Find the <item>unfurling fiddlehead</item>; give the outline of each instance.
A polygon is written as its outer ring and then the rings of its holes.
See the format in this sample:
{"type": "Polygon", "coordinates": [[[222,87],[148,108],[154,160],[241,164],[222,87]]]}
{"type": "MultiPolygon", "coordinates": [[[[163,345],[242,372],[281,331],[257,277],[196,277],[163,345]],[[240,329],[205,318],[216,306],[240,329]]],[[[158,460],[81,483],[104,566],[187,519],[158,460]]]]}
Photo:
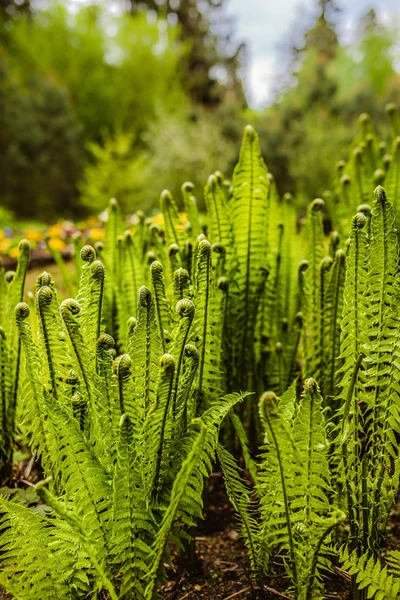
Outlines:
{"type": "Polygon", "coordinates": [[[189,332],[195,313],[195,307],[192,301],[187,299],[181,299],[176,306],[176,311],[180,318],[180,319],[175,336],[175,341],[172,348],[173,354],[178,357],[172,403],[172,416],[175,420],[179,385],[181,369],[183,362],[185,347],[188,337],[189,332]]]}

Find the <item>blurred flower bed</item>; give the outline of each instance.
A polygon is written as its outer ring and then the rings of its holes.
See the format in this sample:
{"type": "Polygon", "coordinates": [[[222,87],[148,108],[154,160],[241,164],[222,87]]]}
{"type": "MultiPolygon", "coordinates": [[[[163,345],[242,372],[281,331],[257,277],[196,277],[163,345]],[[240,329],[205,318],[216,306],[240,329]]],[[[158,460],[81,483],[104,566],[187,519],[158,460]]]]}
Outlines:
{"type": "Polygon", "coordinates": [[[18,222],[13,222],[0,228],[0,256],[16,259],[18,255],[18,244],[20,240],[24,238],[29,240],[33,253],[37,255],[50,256],[47,243],[55,250],[65,253],[72,253],[73,247],[72,243],[73,237],[79,235],[82,239],[82,243],[94,243],[103,239],[104,235],[103,221],[100,218],[90,217],[85,220],[77,223],[67,220],[60,220],[55,224],[48,227],[41,224],[18,224],[18,222]]]}

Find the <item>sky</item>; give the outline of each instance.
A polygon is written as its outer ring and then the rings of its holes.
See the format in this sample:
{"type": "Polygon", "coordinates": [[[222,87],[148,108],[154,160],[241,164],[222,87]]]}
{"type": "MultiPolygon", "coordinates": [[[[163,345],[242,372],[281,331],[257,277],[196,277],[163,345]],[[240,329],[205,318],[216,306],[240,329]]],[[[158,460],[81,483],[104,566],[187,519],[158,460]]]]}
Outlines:
{"type": "MultiPolygon", "coordinates": [[[[246,85],[249,103],[256,108],[264,107],[272,100],[273,86],[276,75],[279,71],[279,62],[282,56],[280,49],[281,44],[290,33],[297,19],[307,23],[307,16],[315,14],[316,0],[225,0],[226,11],[234,18],[236,37],[238,41],[245,41],[248,49],[248,59],[246,85]]],[[[400,19],[400,0],[338,0],[337,4],[342,10],[340,18],[341,24],[339,32],[341,39],[344,43],[350,41],[361,17],[373,7],[383,22],[391,21],[395,18],[400,19]]]]}

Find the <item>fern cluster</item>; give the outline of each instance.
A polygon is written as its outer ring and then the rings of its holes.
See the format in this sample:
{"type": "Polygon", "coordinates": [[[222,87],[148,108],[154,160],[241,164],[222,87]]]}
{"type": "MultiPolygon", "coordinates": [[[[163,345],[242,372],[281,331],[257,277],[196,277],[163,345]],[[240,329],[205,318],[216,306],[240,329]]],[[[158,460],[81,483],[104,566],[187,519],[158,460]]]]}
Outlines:
{"type": "Polygon", "coordinates": [[[52,277],[42,272],[27,305],[22,297],[30,247],[22,241],[16,274],[0,272],[0,378],[2,427],[1,452],[3,481],[11,472],[14,428],[28,444],[44,472],[36,491],[51,509],[46,515],[1,497],[2,527],[1,585],[16,598],[156,598],[171,545],[186,552],[203,509],[203,489],[216,461],[221,465],[228,494],[239,519],[255,582],[262,588],[277,567],[284,571],[290,596],[299,600],[323,599],[324,579],[335,561],[351,574],[353,598],[395,598],[398,592],[397,554],[388,555],[386,567],[380,560],[386,543],[386,527],[399,487],[400,380],[399,255],[396,222],[400,214],[398,203],[398,138],[394,139],[392,158],[385,156],[368,117],[362,116],[360,134],[351,149],[349,161],[339,164],[337,185],[333,192],[311,202],[303,223],[297,216],[295,197],[280,196],[262,158],[256,133],[249,125],[245,130],[240,156],[230,182],[218,170],[208,178],[204,191],[206,213],[199,211],[192,183],[182,185],[183,214],[167,189],[160,196],[160,215],[149,219],[139,210],[126,227],[115,198],[108,203],[104,242],[82,248],[75,237],[74,271],[66,268],[58,251],[52,251],[70,298],[60,299],[52,277]],[[329,221],[338,229],[326,236],[329,221]]]}
{"type": "Polygon", "coordinates": [[[111,598],[155,598],[154,587],[160,576],[160,565],[170,539],[180,546],[188,535],[188,531],[202,515],[202,484],[212,468],[221,422],[229,410],[242,396],[234,394],[213,400],[198,420],[198,385],[195,374],[199,366],[199,350],[187,341],[195,310],[192,300],[182,298],[177,305],[178,320],[171,332],[172,355],[163,351],[155,314],[153,294],[144,285],[138,290],[137,323],[131,335],[131,352],[115,356],[114,339],[103,331],[102,319],[104,266],[95,257],[95,251],[84,246],[82,256],[94,260],[84,263],[78,297],[84,300],[67,299],[59,303],[54,283],[46,272],[38,277],[35,299],[37,335],[32,334],[33,315],[27,303],[17,303],[15,310],[15,321],[26,358],[26,380],[23,385],[22,404],[23,429],[41,461],[46,479],[38,488],[39,494],[52,509],[51,516],[44,517],[5,499],[1,500],[3,540],[3,586],[19,598],[76,598],[107,590],[111,598]]]}

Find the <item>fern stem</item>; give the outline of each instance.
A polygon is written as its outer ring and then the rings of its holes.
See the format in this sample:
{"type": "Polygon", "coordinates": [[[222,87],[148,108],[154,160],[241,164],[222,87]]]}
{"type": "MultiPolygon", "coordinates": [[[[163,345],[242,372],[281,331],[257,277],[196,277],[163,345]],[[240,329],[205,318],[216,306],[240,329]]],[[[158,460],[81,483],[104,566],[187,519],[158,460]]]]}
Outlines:
{"type": "Polygon", "coordinates": [[[318,561],[319,555],[325,538],[341,523],[343,519],[340,519],[336,522],[335,522],[325,529],[318,540],[312,559],[310,571],[308,578],[307,588],[305,596],[305,600],[313,600],[313,590],[315,582],[316,576],[316,572],[318,561]]]}
{"type": "MultiPolygon", "coordinates": [[[[384,327],[384,320],[386,304],[387,273],[388,265],[388,253],[387,232],[388,228],[387,219],[387,200],[385,190],[379,185],[375,191],[375,203],[381,206],[382,214],[382,228],[383,250],[383,267],[380,280],[381,282],[379,296],[378,333],[377,341],[380,342],[381,333],[384,327]]],[[[375,389],[372,425],[372,434],[370,444],[374,444],[378,423],[378,400],[381,387],[376,384],[375,389]]],[[[381,358],[382,352],[380,343],[376,364],[376,378],[379,379],[379,375],[383,365],[381,358]]]]}
{"type": "Polygon", "coordinates": [[[57,390],[53,360],[47,327],[45,312],[46,314],[46,307],[49,307],[53,298],[53,293],[50,287],[46,286],[42,286],[38,292],[38,307],[40,320],[42,329],[45,348],[49,371],[53,396],[57,399],[57,390]]]}
{"type": "Polygon", "coordinates": [[[162,264],[158,261],[152,261],[150,268],[150,272],[153,284],[154,300],[155,304],[158,327],[161,340],[162,350],[164,354],[166,351],[166,347],[165,330],[169,328],[169,323],[165,322],[167,319],[169,309],[165,295],[165,290],[162,264]],[[164,304],[164,307],[161,305],[164,304]]]}
{"type": "Polygon", "coordinates": [[[202,278],[202,284],[201,289],[196,280],[197,292],[204,294],[204,299],[202,299],[204,310],[202,316],[203,320],[202,322],[200,358],[199,365],[198,393],[200,402],[202,402],[203,382],[203,378],[207,345],[208,314],[209,310],[210,286],[211,251],[211,244],[206,240],[202,240],[199,245],[198,254],[198,262],[196,275],[196,279],[201,267],[201,263],[205,263],[205,273],[202,278]]]}
{"type": "Polygon", "coordinates": [[[335,277],[334,284],[334,296],[332,313],[331,318],[331,330],[330,334],[331,354],[329,361],[330,372],[327,390],[325,390],[325,394],[334,394],[335,388],[335,374],[337,342],[338,333],[339,333],[337,324],[339,303],[339,297],[341,290],[341,277],[342,271],[345,265],[345,256],[343,250],[338,250],[336,254],[336,268],[334,273],[335,277]]]}
{"type": "Polygon", "coordinates": [[[89,399],[92,400],[92,396],[90,386],[90,375],[87,370],[88,364],[81,354],[79,344],[76,338],[77,334],[77,325],[74,317],[79,314],[81,308],[78,302],[74,299],[66,299],[61,304],[60,311],[69,335],[73,349],[81,371],[87,393],[89,399]]]}
{"type": "Polygon", "coordinates": [[[368,491],[367,477],[368,475],[368,455],[364,454],[362,458],[362,474],[361,478],[362,486],[362,515],[363,537],[363,553],[368,552],[369,523],[369,514],[368,491]]]}
{"type": "Polygon", "coordinates": [[[299,587],[295,549],[293,533],[291,521],[289,504],[286,486],[285,475],[282,460],[280,449],[274,429],[266,407],[266,400],[264,395],[261,400],[261,405],[266,423],[268,427],[276,450],[278,462],[284,502],[284,507],[289,541],[289,545],[293,577],[296,592],[296,596],[300,593],[299,587]]]}
{"type": "Polygon", "coordinates": [[[179,354],[176,371],[172,404],[172,419],[175,420],[176,412],[177,398],[179,386],[180,373],[184,355],[187,338],[195,312],[194,303],[187,299],[183,299],[177,303],[176,310],[180,317],[179,331],[178,336],[178,342],[180,343],[179,354]]]}
{"type": "MultiPolygon", "coordinates": [[[[356,450],[358,443],[358,428],[357,424],[358,404],[356,396],[354,394],[358,375],[364,355],[360,354],[355,365],[349,387],[345,404],[342,423],[342,439],[343,436],[345,424],[349,416],[351,402],[354,395],[355,404],[354,442],[356,450]]],[[[353,502],[352,493],[349,478],[346,476],[346,485],[347,499],[350,527],[350,545],[351,551],[358,548],[358,526],[357,509],[353,502]]],[[[347,443],[342,443],[342,456],[344,471],[346,475],[348,472],[348,465],[347,456],[348,452],[347,443]]],[[[354,486],[355,486],[356,491],[358,486],[357,479],[357,473],[354,474],[355,482],[354,486]]],[[[355,464],[354,469],[358,468],[355,464]]]]}
{"type": "MultiPolygon", "coordinates": [[[[323,381],[325,377],[323,377],[325,366],[325,356],[326,352],[325,347],[325,311],[328,275],[333,264],[333,260],[330,256],[326,256],[322,262],[320,270],[320,291],[319,304],[320,302],[319,311],[320,315],[319,324],[319,359],[317,362],[318,366],[316,374],[316,379],[323,381]]],[[[324,395],[327,390],[323,390],[324,395]]]]}
{"type": "Polygon", "coordinates": [[[175,366],[175,359],[169,354],[164,354],[161,359],[160,363],[161,371],[161,377],[159,389],[159,394],[163,393],[165,387],[167,387],[167,395],[162,420],[160,436],[157,451],[157,458],[154,478],[151,495],[154,503],[156,500],[158,487],[162,460],[165,431],[172,395],[175,366]]]}

